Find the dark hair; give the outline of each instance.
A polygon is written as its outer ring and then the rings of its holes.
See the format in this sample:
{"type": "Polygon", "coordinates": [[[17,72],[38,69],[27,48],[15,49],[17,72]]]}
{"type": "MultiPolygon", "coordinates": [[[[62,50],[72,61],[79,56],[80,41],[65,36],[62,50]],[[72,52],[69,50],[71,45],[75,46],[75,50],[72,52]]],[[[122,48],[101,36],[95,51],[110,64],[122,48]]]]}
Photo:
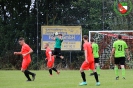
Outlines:
{"type": "Polygon", "coordinates": [[[46,43],[47,46],[49,46],[49,43],[46,43]]]}
{"type": "Polygon", "coordinates": [[[92,42],[94,42],[94,39],[89,40],[92,42]]]}
{"type": "Polygon", "coordinates": [[[120,35],[118,35],[118,39],[122,39],[122,36],[120,35]]]}
{"type": "Polygon", "coordinates": [[[60,36],[62,36],[62,34],[57,34],[60,36]]]}
{"type": "Polygon", "coordinates": [[[86,35],[85,35],[82,37],[86,40],[88,40],[88,36],[86,35]]]}
{"type": "Polygon", "coordinates": [[[24,38],[22,37],[20,37],[19,40],[20,41],[24,40],[24,38]]]}

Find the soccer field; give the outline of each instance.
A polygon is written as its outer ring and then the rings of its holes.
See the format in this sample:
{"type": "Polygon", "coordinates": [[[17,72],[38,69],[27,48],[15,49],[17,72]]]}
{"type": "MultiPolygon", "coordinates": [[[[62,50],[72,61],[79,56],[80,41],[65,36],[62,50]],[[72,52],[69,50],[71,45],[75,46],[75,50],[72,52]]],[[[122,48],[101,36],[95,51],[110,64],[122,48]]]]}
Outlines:
{"type": "MultiPolygon", "coordinates": [[[[53,76],[52,77],[50,76],[49,75],[48,71],[44,70],[38,71],[32,71],[35,72],[37,74],[36,79],[35,81],[30,82],[26,82],[26,79],[24,75],[19,71],[9,71],[1,70],[0,73],[0,88],[133,88],[133,71],[131,70],[126,70],[126,80],[123,80],[120,75],[120,79],[119,80],[115,80],[114,70],[102,70],[99,78],[101,83],[101,86],[95,86],[95,81],[93,76],[89,76],[89,72],[87,71],[85,72],[86,74],[87,81],[88,85],[84,86],[78,86],[79,83],[83,81],[82,80],[80,74],[78,70],[67,70],[61,71],[61,72],[60,76],[53,72],[53,76]]],[[[118,72],[121,73],[121,71],[118,72]]]]}

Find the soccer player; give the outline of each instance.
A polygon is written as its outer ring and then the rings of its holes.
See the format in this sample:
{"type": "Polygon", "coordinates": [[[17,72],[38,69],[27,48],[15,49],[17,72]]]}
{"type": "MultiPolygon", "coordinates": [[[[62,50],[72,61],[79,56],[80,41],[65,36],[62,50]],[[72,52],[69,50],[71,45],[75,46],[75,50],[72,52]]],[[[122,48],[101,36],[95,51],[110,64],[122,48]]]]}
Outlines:
{"type": "MultiPolygon", "coordinates": [[[[99,60],[99,48],[98,44],[94,42],[94,39],[89,40],[91,41],[93,52],[94,59],[95,65],[98,75],[100,75],[100,71],[99,60]]],[[[91,73],[90,76],[95,74],[91,73]]]]}
{"type": "Polygon", "coordinates": [[[114,71],[115,69],[116,80],[120,79],[119,78],[118,69],[118,65],[120,64],[122,72],[123,79],[125,79],[125,66],[124,68],[125,62],[125,50],[127,54],[127,59],[130,60],[129,51],[128,52],[128,47],[125,41],[122,40],[122,36],[120,35],[118,35],[118,40],[113,43],[113,48],[111,54],[110,60],[112,60],[109,62],[112,62],[113,54],[114,56],[115,66],[114,71]]]}
{"type": "Polygon", "coordinates": [[[31,59],[30,54],[34,51],[28,46],[30,45],[26,44],[24,38],[21,37],[19,40],[19,43],[22,47],[20,52],[14,52],[15,55],[22,55],[23,57],[22,65],[21,70],[25,75],[26,76],[28,80],[27,81],[34,81],[35,79],[36,74],[29,71],[27,69],[31,62],[31,59]],[[32,80],[31,79],[29,75],[32,75],[32,80]]]}
{"type": "Polygon", "coordinates": [[[65,66],[66,64],[64,57],[61,55],[61,46],[63,41],[62,36],[62,34],[58,34],[58,36],[51,38],[54,40],[55,40],[54,53],[53,54],[55,58],[58,57],[60,57],[62,60],[62,62],[65,66]]]}
{"type": "Polygon", "coordinates": [[[95,69],[94,62],[94,58],[91,44],[88,42],[88,37],[89,36],[85,35],[83,37],[84,44],[83,45],[85,56],[85,60],[82,64],[80,69],[82,80],[83,78],[83,82],[79,84],[80,86],[87,85],[86,79],[85,75],[84,70],[89,70],[90,69],[94,72],[94,76],[96,81],[96,85],[99,86],[100,84],[98,77],[98,75],[95,69]]]}
{"type": "Polygon", "coordinates": [[[55,69],[57,68],[54,68],[54,56],[52,56],[52,52],[50,48],[49,49],[49,44],[47,42],[45,45],[46,53],[45,51],[46,55],[46,59],[44,60],[48,60],[47,65],[47,66],[49,70],[50,75],[52,76],[52,70],[56,72],[58,73],[56,74],[60,74],[60,72],[55,69]]]}

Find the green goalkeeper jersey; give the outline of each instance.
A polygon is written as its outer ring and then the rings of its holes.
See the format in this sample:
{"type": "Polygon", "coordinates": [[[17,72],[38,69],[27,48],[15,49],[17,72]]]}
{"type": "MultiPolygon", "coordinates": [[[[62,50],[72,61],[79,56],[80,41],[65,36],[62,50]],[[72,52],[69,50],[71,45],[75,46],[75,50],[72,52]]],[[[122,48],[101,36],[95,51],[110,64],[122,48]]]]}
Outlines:
{"type": "Polygon", "coordinates": [[[93,52],[94,58],[99,58],[99,47],[97,43],[92,43],[93,52]]]}
{"type": "Polygon", "coordinates": [[[125,49],[129,48],[128,47],[125,41],[121,40],[118,40],[113,43],[113,48],[115,48],[115,57],[117,58],[121,57],[125,57],[125,49]]]}
{"type": "Polygon", "coordinates": [[[57,37],[55,39],[55,44],[54,48],[61,48],[61,43],[62,45],[63,40],[62,40],[57,37]]]}

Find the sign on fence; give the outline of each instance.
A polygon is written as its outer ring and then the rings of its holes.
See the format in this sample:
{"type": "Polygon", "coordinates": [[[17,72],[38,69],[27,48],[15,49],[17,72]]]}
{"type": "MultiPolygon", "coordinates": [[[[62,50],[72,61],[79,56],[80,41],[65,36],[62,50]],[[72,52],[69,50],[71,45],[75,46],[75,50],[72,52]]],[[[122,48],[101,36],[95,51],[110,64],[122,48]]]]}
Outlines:
{"type": "Polygon", "coordinates": [[[45,50],[44,48],[44,44],[47,43],[49,43],[51,49],[52,49],[53,51],[55,42],[56,41],[52,40],[51,36],[54,35],[55,32],[59,32],[58,33],[63,35],[63,41],[61,49],[64,50],[81,50],[82,38],[82,27],[80,26],[42,26],[41,29],[41,37],[42,35],[41,42],[41,50],[45,50]]]}

